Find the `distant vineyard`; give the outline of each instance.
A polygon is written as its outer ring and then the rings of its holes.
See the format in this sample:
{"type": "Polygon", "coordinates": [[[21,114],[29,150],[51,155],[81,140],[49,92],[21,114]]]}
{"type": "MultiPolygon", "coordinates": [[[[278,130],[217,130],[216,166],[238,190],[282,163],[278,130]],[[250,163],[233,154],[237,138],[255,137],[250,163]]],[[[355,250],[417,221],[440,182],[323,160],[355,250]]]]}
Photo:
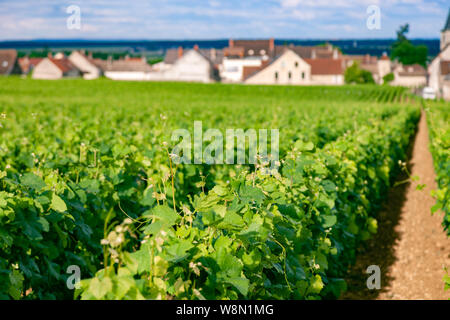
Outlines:
{"type": "Polygon", "coordinates": [[[178,83],[136,83],[74,80],[47,82],[10,78],[0,80],[0,245],[0,299],[7,299],[242,299],[314,299],[338,297],[347,287],[343,278],[349,264],[353,263],[358,245],[377,231],[376,213],[403,160],[420,115],[419,106],[405,103],[407,94],[403,88],[371,86],[313,87],[288,87],[186,84],[178,83]],[[270,175],[262,174],[265,164],[251,165],[174,165],[171,153],[171,131],[180,128],[191,130],[194,120],[202,121],[204,128],[280,129],[280,168],[270,175]],[[74,292],[67,287],[69,265],[81,268],[82,286],[74,292]]]}
{"type": "MultiPolygon", "coordinates": [[[[292,87],[292,86],[280,88],[278,92],[284,92],[288,95],[292,95],[304,93],[297,98],[303,100],[325,100],[329,99],[331,101],[360,101],[383,102],[401,102],[408,98],[408,89],[404,87],[397,87],[387,86],[383,87],[377,86],[367,86],[348,86],[342,87],[338,86],[322,87],[318,86],[303,88],[305,87],[292,87]]],[[[264,87],[259,87],[256,92],[260,92],[264,91],[264,87]]],[[[272,87],[267,87],[270,92],[272,87]]]]}

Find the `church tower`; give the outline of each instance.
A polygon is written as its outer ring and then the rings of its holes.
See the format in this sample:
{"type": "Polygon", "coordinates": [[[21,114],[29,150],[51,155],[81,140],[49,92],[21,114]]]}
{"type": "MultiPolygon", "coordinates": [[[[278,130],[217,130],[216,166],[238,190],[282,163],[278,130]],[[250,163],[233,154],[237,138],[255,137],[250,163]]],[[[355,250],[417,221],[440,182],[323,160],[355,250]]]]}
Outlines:
{"type": "Polygon", "coordinates": [[[441,32],[441,37],[440,46],[441,52],[449,43],[450,45],[450,8],[449,11],[446,23],[442,31],[441,32]]]}

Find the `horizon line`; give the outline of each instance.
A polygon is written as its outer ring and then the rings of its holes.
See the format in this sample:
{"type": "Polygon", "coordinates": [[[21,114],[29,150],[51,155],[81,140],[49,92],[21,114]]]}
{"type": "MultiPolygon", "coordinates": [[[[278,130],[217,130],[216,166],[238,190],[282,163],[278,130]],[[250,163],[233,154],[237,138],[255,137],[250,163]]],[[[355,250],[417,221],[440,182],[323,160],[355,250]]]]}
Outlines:
{"type": "MultiPolygon", "coordinates": [[[[289,40],[294,41],[354,41],[362,40],[365,41],[370,40],[374,41],[383,40],[396,40],[396,38],[287,38],[265,37],[258,38],[256,37],[251,37],[247,38],[239,37],[234,38],[230,37],[228,38],[224,38],[198,39],[194,38],[184,39],[136,39],[112,38],[113,39],[102,38],[53,38],[15,39],[0,39],[0,42],[30,42],[53,41],[62,41],[66,42],[75,41],[102,41],[106,42],[111,41],[129,42],[140,41],[148,41],[152,42],[161,41],[227,41],[230,39],[239,40],[265,40],[273,38],[277,41],[289,40]]],[[[440,40],[440,38],[432,38],[419,37],[415,38],[409,38],[408,40],[440,40]]]]}

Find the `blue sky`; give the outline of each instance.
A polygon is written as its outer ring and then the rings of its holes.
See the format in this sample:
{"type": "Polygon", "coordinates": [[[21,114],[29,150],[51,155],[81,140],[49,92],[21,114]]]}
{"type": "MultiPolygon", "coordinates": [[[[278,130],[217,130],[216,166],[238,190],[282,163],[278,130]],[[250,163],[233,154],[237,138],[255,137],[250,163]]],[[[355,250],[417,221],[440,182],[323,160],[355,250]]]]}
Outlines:
{"type": "Polygon", "coordinates": [[[449,6],[449,0],[249,0],[192,0],[188,1],[174,0],[145,1],[141,0],[122,1],[110,0],[42,0],[38,1],[26,0],[0,0],[0,40],[21,39],[64,39],[68,38],[87,39],[200,39],[251,38],[327,39],[350,38],[393,38],[399,25],[408,22],[410,26],[409,38],[438,38],[447,17],[449,6]],[[65,11],[69,5],[78,5],[81,10],[81,30],[69,30],[65,24],[69,15],[65,11]],[[381,11],[381,28],[377,30],[370,30],[365,26],[368,15],[366,11],[369,5],[378,5],[381,11]]]}

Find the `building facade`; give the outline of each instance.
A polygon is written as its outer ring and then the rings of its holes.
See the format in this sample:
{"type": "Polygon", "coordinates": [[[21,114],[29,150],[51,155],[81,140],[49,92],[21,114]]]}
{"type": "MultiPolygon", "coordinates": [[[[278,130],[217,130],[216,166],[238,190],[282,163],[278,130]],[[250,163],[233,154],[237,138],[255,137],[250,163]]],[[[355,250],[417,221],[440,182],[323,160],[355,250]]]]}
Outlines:
{"type": "Polygon", "coordinates": [[[292,50],[286,50],[284,53],[266,66],[260,69],[256,69],[254,73],[249,75],[243,80],[247,84],[271,84],[294,85],[303,85],[310,84],[311,80],[311,66],[292,50]]]}
{"type": "Polygon", "coordinates": [[[428,86],[433,88],[438,98],[443,98],[446,100],[450,100],[450,9],[449,12],[448,17],[444,27],[441,33],[441,41],[440,45],[441,49],[440,53],[432,60],[428,67],[428,86]]]}

